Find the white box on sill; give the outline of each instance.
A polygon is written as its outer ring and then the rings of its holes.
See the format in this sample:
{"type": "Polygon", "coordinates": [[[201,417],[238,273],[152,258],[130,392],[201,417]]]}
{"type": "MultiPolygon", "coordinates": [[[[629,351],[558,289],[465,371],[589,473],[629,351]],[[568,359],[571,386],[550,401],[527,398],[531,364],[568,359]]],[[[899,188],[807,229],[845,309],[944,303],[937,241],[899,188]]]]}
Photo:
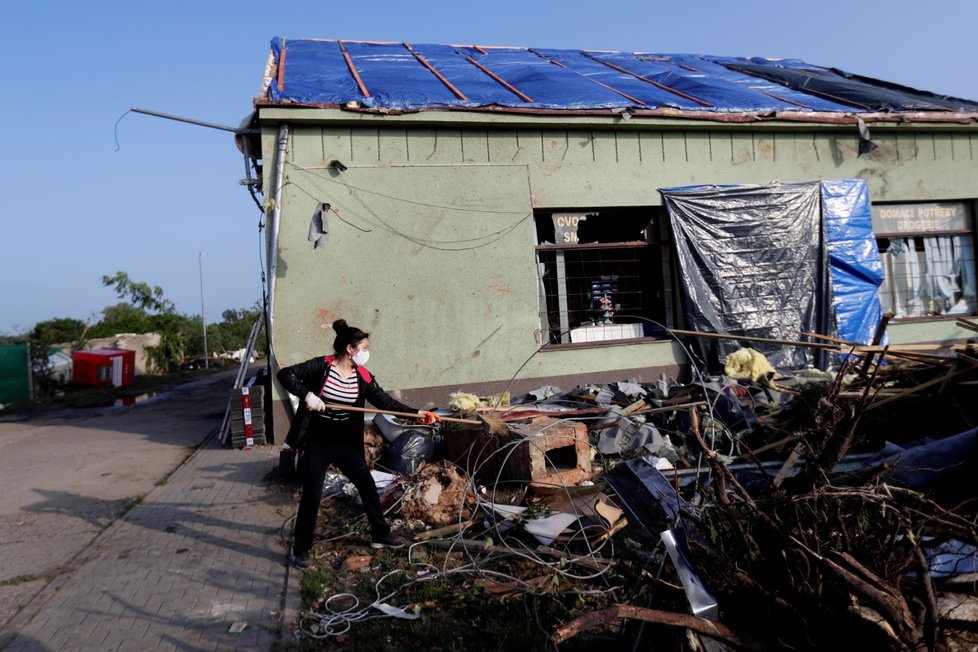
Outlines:
{"type": "Polygon", "coordinates": [[[637,338],[643,337],[643,329],[642,324],[604,324],[584,326],[572,329],[570,333],[571,343],[591,342],[613,340],[637,338]]]}

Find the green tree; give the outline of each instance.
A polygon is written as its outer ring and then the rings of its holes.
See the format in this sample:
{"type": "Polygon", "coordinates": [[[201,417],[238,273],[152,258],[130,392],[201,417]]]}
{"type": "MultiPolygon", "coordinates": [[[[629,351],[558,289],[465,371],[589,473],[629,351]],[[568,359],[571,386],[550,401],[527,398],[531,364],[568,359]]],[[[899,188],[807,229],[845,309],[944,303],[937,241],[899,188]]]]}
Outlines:
{"type": "Polygon", "coordinates": [[[171,314],[176,312],[175,305],[172,301],[164,298],[162,288],[158,286],[149,286],[148,284],[131,280],[126,273],[119,271],[113,276],[102,276],[101,281],[104,286],[115,286],[115,290],[119,299],[128,299],[132,305],[143,310],[152,311],[164,314],[171,314]]]}
{"type": "Polygon", "coordinates": [[[87,327],[84,321],[72,318],[56,318],[36,323],[30,334],[31,341],[49,345],[56,344],[74,342],[81,339],[85,333],[87,327]]]}
{"type": "MultiPolygon", "coordinates": [[[[247,344],[252,329],[256,321],[262,314],[262,306],[260,300],[256,302],[250,309],[233,309],[225,310],[222,314],[223,320],[220,324],[220,336],[222,349],[226,351],[232,351],[244,348],[247,344]]],[[[264,341],[260,336],[255,342],[255,354],[264,355],[264,341]]]]}
{"type": "MultiPolygon", "coordinates": [[[[146,317],[146,326],[148,330],[132,331],[128,332],[158,332],[161,338],[159,346],[147,348],[147,356],[153,370],[163,373],[173,372],[179,369],[184,357],[187,344],[187,317],[178,314],[174,303],[164,297],[162,288],[131,280],[126,273],[120,271],[113,276],[102,276],[101,281],[104,286],[113,286],[119,299],[127,300],[131,306],[146,317]]],[[[112,315],[127,318],[129,323],[139,323],[135,313],[127,313],[117,307],[112,315]]]]}
{"type": "Polygon", "coordinates": [[[49,362],[50,355],[56,350],[56,346],[63,345],[73,351],[81,347],[88,328],[84,321],[72,318],[56,318],[36,323],[28,336],[28,340],[31,346],[31,365],[35,388],[37,395],[42,397],[51,395],[56,388],[57,384],[54,380],[49,362]]]}
{"type": "MultiPolygon", "coordinates": [[[[197,357],[202,356],[204,352],[203,345],[203,336],[202,319],[200,315],[195,315],[186,317],[186,322],[181,325],[182,334],[186,343],[185,354],[191,357],[197,357]]],[[[208,327],[208,348],[214,351],[214,347],[210,340],[210,327],[208,327]]]]}
{"type": "Polygon", "coordinates": [[[119,303],[112,306],[108,306],[102,309],[102,319],[89,330],[89,338],[109,337],[121,333],[145,333],[151,331],[150,316],[143,310],[127,303],[119,303]]]}

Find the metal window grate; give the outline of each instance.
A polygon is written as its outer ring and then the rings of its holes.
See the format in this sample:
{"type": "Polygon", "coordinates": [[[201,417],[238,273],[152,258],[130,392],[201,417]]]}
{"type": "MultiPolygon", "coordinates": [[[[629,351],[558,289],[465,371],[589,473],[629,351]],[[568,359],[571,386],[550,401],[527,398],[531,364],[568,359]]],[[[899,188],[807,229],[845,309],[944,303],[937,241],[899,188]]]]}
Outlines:
{"type": "Polygon", "coordinates": [[[628,328],[604,329],[603,333],[611,335],[597,339],[621,339],[644,335],[649,330],[639,317],[661,322],[663,315],[661,266],[656,255],[657,247],[644,244],[626,246],[538,250],[540,289],[541,322],[545,332],[545,341],[552,343],[594,340],[581,339],[585,333],[577,329],[615,324],[634,324],[628,328]]]}

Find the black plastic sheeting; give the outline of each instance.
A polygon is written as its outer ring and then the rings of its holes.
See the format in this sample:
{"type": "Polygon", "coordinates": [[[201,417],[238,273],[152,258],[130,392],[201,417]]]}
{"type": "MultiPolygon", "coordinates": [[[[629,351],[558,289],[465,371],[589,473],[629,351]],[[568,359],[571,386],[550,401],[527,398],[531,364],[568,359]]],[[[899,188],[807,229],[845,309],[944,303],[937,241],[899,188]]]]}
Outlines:
{"type": "Polygon", "coordinates": [[[774,61],[753,59],[747,62],[742,59],[715,59],[713,59],[731,70],[762,78],[800,92],[836,102],[840,102],[865,111],[948,111],[971,112],[978,111],[978,102],[941,95],[850,73],[834,68],[824,68],[807,64],[796,60],[774,61]]]}
{"type": "Polygon", "coordinates": [[[941,439],[924,438],[901,445],[886,441],[883,449],[873,458],[866,462],[866,467],[887,466],[886,480],[902,486],[917,489],[925,489],[940,485],[965,484],[973,480],[978,461],[978,448],[975,443],[978,438],[978,427],[941,439]]]}
{"type": "Polygon", "coordinates": [[[385,452],[385,460],[395,472],[405,475],[414,475],[423,463],[431,461],[434,457],[434,445],[432,437],[425,433],[415,430],[407,430],[399,435],[393,442],[389,444],[385,452]]]}
{"type": "MultiPolygon", "coordinates": [[[[761,186],[707,187],[661,189],[673,228],[683,302],[688,329],[777,340],[799,340],[797,331],[826,333],[827,309],[824,290],[827,282],[827,258],[821,218],[820,186],[819,182],[761,186]]],[[[750,342],[750,346],[763,353],[775,368],[796,369],[816,363],[811,348],[750,342]]],[[[717,370],[728,355],[743,346],[736,341],[695,338],[702,360],[717,370]]]]}
{"type": "Polygon", "coordinates": [[[472,108],[487,107],[550,110],[588,110],[661,109],[762,114],[804,111],[845,113],[875,110],[978,111],[978,103],[945,97],[793,60],[750,59],[687,54],[665,54],[587,51],[567,49],[473,46],[276,38],[271,42],[275,65],[285,68],[270,81],[268,99],[281,104],[344,106],[352,102],[364,108],[415,111],[436,108],[472,108]]]}

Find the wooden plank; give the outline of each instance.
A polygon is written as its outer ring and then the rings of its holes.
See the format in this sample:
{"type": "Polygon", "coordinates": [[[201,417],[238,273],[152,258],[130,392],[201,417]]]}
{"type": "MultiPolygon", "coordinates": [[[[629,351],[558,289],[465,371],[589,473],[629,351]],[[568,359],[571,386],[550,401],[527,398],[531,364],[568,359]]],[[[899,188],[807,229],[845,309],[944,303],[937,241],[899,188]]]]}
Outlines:
{"type": "Polygon", "coordinates": [[[660,131],[649,132],[643,131],[639,133],[639,149],[642,162],[664,162],[666,158],[663,140],[663,133],[660,131]]]}
{"type": "Polygon", "coordinates": [[[616,132],[616,139],[617,161],[624,164],[636,164],[641,162],[641,145],[639,132],[633,131],[620,131],[616,132]]]}
{"type": "Polygon", "coordinates": [[[317,126],[298,126],[291,128],[289,148],[288,146],[289,161],[300,166],[317,166],[322,164],[324,158],[322,129],[317,126]]]}
{"type": "Polygon", "coordinates": [[[754,161],[754,142],[752,134],[738,131],[730,134],[731,140],[732,160],[735,165],[754,161]]]}
{"type": "MultiPolygon", "coordinates": [[[[567,155],[569,146],[568,141],[568,131],[544,130],[541,135],[542,141],[542,159],[546,162],[559,162],[564,160],[567,155]]],[[[580,143],[577,143],[579,149],[575,149],[576,152],[581,150],[580,143]]],[[[593,155],[588,158],[593,161],[593,155]]]]}
{"type": "Polygon", "coordinates": [[[898,151],[896,133],[890,133],[874,132],[872,135],[872,141],[876,144],[878,148],[874,153],[875,157],[880,160],[890,162],[898,160],[898,151]]]}
{"type": "Polygon", "coordinates": [[[385,128],[378,128],[378,137],[379,161],[391,164],[405,164],[409,162],[407,134],[407,129],[385,128]]]}
{"type": "Polygon", "coordinates": [[[662,133],[663,157],[663,162],[668,163],[684,163],[689,161],[686,139],[686,133],[682,131],[666,131],[662,133]]]}
{"type": "Polygon", "coordinates": [[[377,128],[361,127],[352,130],[351,137],[352,144],[351,149],[351,160],[357,163],[374,164],[380,160],[379,133],[377,128]]]}
{"type": "Polygon", "coordinates": [[[712,155],[710,145],[710,136],[709,132],[692,131],[686,131],[686,140],[687,160],[694,162],[708,162],[712,161],[712,155]]]}
{"type": "Polygon", "coordinates": [[[513,160],[514,162],[539,163],[543,161],[543,135],[541,131],[531,130],[521,130],[517,132],[517,151],[513,160]]]}
{"type": "Polygon", "coordinates": [[[488,135],[488,158],[490,163],[509,163],[515,161],[519,149],[519,145],[517,137],[517,132],[515,131],[491,131],[488,135]]]}
{"type": "Polygon", "coordinates": [[[931,380],[923,383],[905,391],[898,395],[889,397],[880,401],[876,401],[869,405],[867,409],[875,409],[896,400],[901,399],[925,389],[944,382],[962,374],[974,371],[978,366],[971,364],[962,368],[948,371],[948,373],[931,380]]]}
{"type": "Polygon", "coordinates": [[[776,146],[774,134],[769,132],[758,132],[753,135],[753,149],[756,162],[775,162],[776,158],[776,146]]]}
{"type": "Polygon", "coordinates": [[[409,161],[416,164],[429,162],[430,158],[434,155],[436,138],[434,129],[418,129],[412,128],[407,131],[406,144],[409,161]]]}
{"type": "Polygon", "coordinates": [[[961,317],[956,319],[956,325],[966,329],[978,332],[978,323],[961,317]]]}
{"type": "Polygon", "coordinates": [[[796,346],[834,350],[841,349],[838,345],[832,344],[813,342],[792,341],[757,337],[732,335],[675,329],[668,329],[671,334],[684,335],[712,339],[742,341],[766,343],[774,345],[781,345],[796,346]]]}
{"type": "Polygon", "coordinates": [[[936,154],[934,134],[922,133],[915,133],[914,136],[917,144],[918,158],[929,161],[937,159],[936,154]]]}
{"type": "Polygon", "coordinates": [[[427,161],[433,163],[445,163],[450,164],[463,162],[463,158],[461,129],[437,129],[434,133],[434,149],[427,161]]]}
{"type": "Polygon", "coordinates": [[[616,135],[614,131],[599,130],[591,132],[593,148],[593,161],[598,164],[603,165],[613,165],[618,163],[618,156],[616,135]]]}
{"type": "Polygon", "coordinates": [[[730,133],[716,132],[709,132],[711,160],[715,162],[728,162],[733,161],[733,141],[730,133]]]}
{"type": "MultiPolygon", "coordinates": [[[[565,148],[560,160],[564,162],[573,163],[594,163],[594,146],[591,132],[583,130],[569,130],[564,133],[566,139],[565,144],[565,148]]],[[[557,160],[551,158],[551,155],[545,148],[544,155],[547,160],[557,160]]],[[[545,133],[544,137],[546,146],[546,140],[547,136],[545,133]]]]}
{"type": "Polygon", "coordinates": [[[797,163],[801,158],[798,149],[797,134],[790,132],[774,132],[774,160],[780,163],[797,163]]]}
{"type": "Polygon", "coordinates": [[[827,133],[815,133],[813,136],[813,146],[815,150],[816,160],[823,162],[831,162],[837,165],[841,165],[842,159],[838,153],[835,136],[827,133]]]}
{"type": "Polygon", "coordinates": [[[898,133],[896,136],[897,154],[899,161],[913,161],[918,159],[918,146],[914,133],[898,133]]]}
{"type": "Polygon", "coordinates": [[[953,135],[944,133],[933,134],[932,140],[934,146],[935,160],[940,161],[952,161],[955,159],[953,145],[953,135]]]}
{"type": "Polygon", "coordinates": [[[352,148],[351,129],[346,127],[328,127],[322,129],[322,157],[323,161],[338,160],[342,162],[347,161],[352,161],[352,148]]]}
{"type": "Polygon", "coordinates": [[[468,163],[489,163],[489,148],[488,144],[489,136],[487,130],[462,130],[461,136],[462,160],[468,163]]]}

